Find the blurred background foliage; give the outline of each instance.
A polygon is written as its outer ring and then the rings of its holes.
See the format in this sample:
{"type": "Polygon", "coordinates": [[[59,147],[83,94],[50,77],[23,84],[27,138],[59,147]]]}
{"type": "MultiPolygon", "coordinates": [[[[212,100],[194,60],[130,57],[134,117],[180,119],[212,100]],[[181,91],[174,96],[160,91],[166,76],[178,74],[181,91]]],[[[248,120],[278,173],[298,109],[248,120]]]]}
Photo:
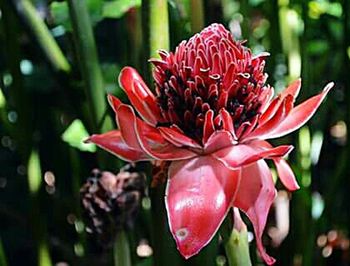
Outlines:
{"type": "MultiPolygon", "coordinates": [[[[90,134],[104,131],[114,127],[112,109],[107,107],[106,94],[111,93],[126,100],[116,80],[122,66],[131,65],[138,69],[151,86],[150,67],[147,60],[160,47],[174,49],[179,42],[213,22],[220,22],[227,26],[237,39],[245,39],[255,54],[266,50],[271,54],[267,62],[268,81],[278,92],[293,80],[302,76],[303,83],[301,99],[317,93],[330,80],[335,81],[336,87],[311,122],[297,133],[276,142],[292,142],[297,147],[289,158],[302,189],[290,195],[278,183],[279,192],[266,229],[266,245],[270,253],[276,257],[279,265],[350,265],[349,243],[350,215],[350,150],[346,126],[350,124],[350,0],[241,0],[69,0],[65,1],[33,0],[0,0],[0,259],[0,265],[127,265],[113,258],[112,250],[101,247],[93,236],[86,233],[79,201],[79,190],[94,167],[115,172],[124,164],[103,151],[97,151],[95,146],[81,143],[90,134]],[[167,28],[171,39],[167,44],[167,28]]],[[[217,238],[197,257],[186,262],[181,259],[169,234],[161,198],[162,190],[151,190],[142,201],[142,208],[134,226],[119,242],[128,244],[132,265],[225,265],[224,251],[217,238]]],[[[255,266],[259,263],[252,240],[251,254],[255,266]]]]}

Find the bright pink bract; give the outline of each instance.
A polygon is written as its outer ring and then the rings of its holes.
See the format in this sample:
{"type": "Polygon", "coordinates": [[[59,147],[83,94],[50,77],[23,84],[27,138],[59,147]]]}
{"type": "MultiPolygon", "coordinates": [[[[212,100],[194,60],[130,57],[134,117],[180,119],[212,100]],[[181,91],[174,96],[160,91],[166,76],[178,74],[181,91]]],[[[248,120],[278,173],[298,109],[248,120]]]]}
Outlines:
{"type": "Polygon", "coordinates": [[[237,207],[248,216],[254,227],[259,252],[267,264],[274,264],[274,259],[267,255],[261,241],[268,213],[276,193],[270,170],[264,159],[271,159],[275,164],[280,179],[287,189],[294,190],[299,188],[291,168],[283,158],[294,148],[289,145],[273,147],[265,140],[283,136],[301,127],[311,118],[333,85],[329,83],[321,93],[294,107],[294,102],[302,85],[300,79],[294,82],[275,98],[273,88],[265,84],[267,76],[264,71],[266,53],[255,56],[240,41],[235,41],[229,31],[219,24],[213,24],[187,41],[182,41],[174,53],[159,50],[160,59],[149,60],[155,65],[153,75],[156,86],[156,95],[149,89],[135,69],[127,67],[122,70],[119,80],[132,105],[125,104],[113,96],[107,97],[116,114],[118,129],[99,135],[92,135],[89,140],[126,161],[165,160],[170,162],[165,200],[170,228],[180,253],[186,258],[195,255],[209,242],[220,226],[230,208],[237,207]]]}

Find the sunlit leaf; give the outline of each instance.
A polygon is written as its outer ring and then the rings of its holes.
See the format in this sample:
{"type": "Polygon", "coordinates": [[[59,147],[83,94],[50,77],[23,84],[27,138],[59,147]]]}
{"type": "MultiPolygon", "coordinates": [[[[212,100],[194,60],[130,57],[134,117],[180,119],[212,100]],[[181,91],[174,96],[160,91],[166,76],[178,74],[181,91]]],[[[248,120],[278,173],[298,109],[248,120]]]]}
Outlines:
{"type": "Polygon", "coordinates": [[[89,135],[84,125],[81,120],[77,119],[72,122],[61,136],[62,140],[69,144],[69,145],[82,151],[93,152],[97,151],[96,150],[96,146],[93,144],[85,144],[83,141],[88,138],[89,135]]]}
{"type": "Polygon", "coordinates": [[[41,170],[40,161],[39,155],[37,150],[33,150],[29,158],[28,165],[28,181],[29,189],[32,194],[36,194],[39,190],[41,185],[42,174],[41,170]]]}
{"type": "MultiPolygon", "coordinates": [[[[70,20],[69,13],[68,3],[65,1],[60,2],[56,1],[53,1],[50,5],[50,10],[52,14],[52,16],[56,24],[59,24],[63,26],[67,31],[71,31],[72,29],[70,20]]],[[[91,21],[93,25],[97,23],[103,19],[102,13],[102,9],[103,1],[101,0],[86,0],[86,2],[88,9],[91,21]]]]}
{"type": "Polygon", "coordinates": [[[108,1],[104,2],[103,6],[102,15],[103,17],[112,18],[119,18],[123,16],[127,11],[134,7],[139,7],[141,4],[141,0],[116,0],[112,1],[108,1]]]}

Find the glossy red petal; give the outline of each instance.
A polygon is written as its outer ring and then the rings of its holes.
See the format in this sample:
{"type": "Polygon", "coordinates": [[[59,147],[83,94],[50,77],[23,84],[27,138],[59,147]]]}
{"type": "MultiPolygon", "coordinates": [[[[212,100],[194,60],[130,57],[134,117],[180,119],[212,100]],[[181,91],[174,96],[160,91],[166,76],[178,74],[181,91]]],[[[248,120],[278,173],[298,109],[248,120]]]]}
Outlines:
{"type": "Polygon", "coordinates": [[[142,150],[142,148],[138,140],[138,137],[135,128],[136,120],[139,120],[141,124],[142,123],[144,122],[137,118],[131,106],[125,104],[121,104],[117,107],[116,112],[116,120],[121,133],[123,139],[127,145],[135,149],[142,150]]]}
{"type": "Polygon", "coordinates": [[[185,146],[193,148],[201,149],[201,145],[199,144],[194,140],[190,138],[183,134],[179,128],[175,127],[158,127],[159,130],[163,137],[167,140],[173,144],[178,147],[182,147],[185,146]]]}
{"type": "Polygon", "coordinates": [[[211,135],[215,130],[214,123],[214,114],[213,110],[210,110],[206,112],[205,117],[203,129],[203,137],[202,141],[203,145],[205,144],[211,135]]]}
{"type": "Polygon", "coordinates": [[[240,144],[236,145],[216,151],[211,156],[224,163],[228,167],[233,169],[252,163],[261,159],[268,158],[276,158],[282,157],[288,154],[294,147],[290,145],[284,145],[273,148],[262,149],[259,147],[254,145],[254,143],[249,144],[240,144]]]}
{"type": "Polygon", "coordinates": [[[261,256],[268,265],[272,265],[275,261],[275,259],[269,256],[264,249],[261,238],[265,227],[268,214],[272,203],[276,195],[276,191],[274,185],[270,169],[269,168],[264,160],[260,160],[242,168],[242,173],[241,180],[238,192],[233,204],[236,207],[240,208],[249,218],[253,225],[256,236],[256,241],[258,250],[261,256]]]}
{"type": "Polygon", "coordinates": [[[223,108],[223,109],[220,110],[220,113],[222,121],[222,125],[223,129],[231,133],[234,139],[237,140],[237,137],[235,133],[234,124],[231,116],[227,110],[223,108]]]}
{"type": "Polygon", "coordinates": [[[125,91],[129,99],[133,106],[138,112],[143,119],[148,123],[152,125],[156,125],[157,123],[162,121],[162,119],[159,107],[156,102],[156,98],[144,82],[142,78],[135,69],[130,67],[126,67],[122,69],[119,77],[119,81],[120,85],[125,91]]]}
{"type": "Polygon", "coordinates": [[[217,231],[233,202],[239,182],[240,176],[240,170],[230,170],[218,161],[208,156],[203,156],[188,160],[172,162],[169,169],[169,176],[165,198],[169,224],[171,232],[176,242],[178,250],[186,259],[198,253],[204,246],[208,244],[217,231]]]}
{"type": "Polygon", "coordinates": [[[137,120],[135,130],[137,133],[139,142],[143,149],[152,157],[159,160],[182,160],[192,158],[198,156],[195,152],[188,150],[190,149],[178,147],[173,144],[169,142],[160,134],[159,130],[144,123],[140,120],[137,120]]]}
{"type": "Polygon", "coordinates": [[[185,148],[176,147],[176,146],[166,140],[160,133],[158,129],[151,126],[144,122],[140,119],[135,116],[134,110],[130,106],[122,104],[119,107],[117,111],[118,115],[118,123],[121,126],[122,136],[126,143],[135,148],[139,148],[142,150],[152,158],[160,160],[179,160],[191,158],[197,156],[197,154],[185,148]]]}
{"type": "Polygon", "coordinates": [[[108,101],[111,107],[113,108],[113,109],[115,113],[122,102],[116,97],[110,94],[108,96],[108,101]]]}
{"type": "Polygon", "coordinates": [[[141,150],[135,149],[127,145],[124,141],[119,130],[114,130],[103,134],[95,135],[90,136],[86,142],[90,142],[94,143],[103,149],[104,149],[125,161],[142,161],[152,159],[145,152],[141,150]]]}
{"type": "Polygon", "coordinates": [[[290,133],[296,130],[305,124],[314,114],[330,90],[335,84],[332,82],[327,84],[323,91],[319,94],[310,98],[292,109],[292,110],[283,122],[270,134],[265,137],[269,139],[281,137],[290,133]]]}

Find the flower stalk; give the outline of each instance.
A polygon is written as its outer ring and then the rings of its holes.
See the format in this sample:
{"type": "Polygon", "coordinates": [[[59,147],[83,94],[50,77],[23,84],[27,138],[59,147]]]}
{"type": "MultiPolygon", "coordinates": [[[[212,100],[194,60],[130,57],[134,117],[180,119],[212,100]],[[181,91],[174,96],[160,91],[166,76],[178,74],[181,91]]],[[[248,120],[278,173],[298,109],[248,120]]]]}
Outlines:
{"type": "Polygon", "coordinates": [[[234,227],[229,225],[232,224],[232,220],[227,217],[223,225],[224,229],[220,231],[224,240],[224,245],[226,254],[228,261],[229,266],[248,266],[252,265],[251,263],[249,251],[248,234],[246,225],[243,222],[240,216],[238,209],[235,208],[233,212],[234,212],[234,227]]]}
{"type": "Polygon", "coordinates": [[[124,230],[120,230],[117,234],[113,249],[114,249],[113,255],[114,257],[114,265],[117,266],[130,266],[132,265],[131,261],[130,252],[129,241],[127,235],[127,234],[124,230]]]}
{"type": "Polygon", "coordinates": [[[169,26],[168,5],[168,1],[164,0],[149,0],[149,12],[150,34],[150,51],[151,57],[158,57],[157,50],[162,49],[169,50],[169,26]]]}
{"type": "Polygon", "coordinates": [[[48,28],[37,12],[31,1],[27,0],[21,0],[19,1],[15,1],[15,6],[19,14],[29,28],[36,39],[39,45],[52,66],[56,71],[60,71],[68,73],[71,69],[70,65],[64,54],[51,34],[48,28]]]}
{"type": "Polygon", "coordinates": [[[193,33],[199,32],[204,26],[204,12],[203,1],[201,0],[191,0],[191,29],[193,33]]]}
{"type": "Polygon", "coordinates": [[[75,43],[79,60],[80,68],[85,85],[86,93],[90,109],[92,114],[91,116],[90,127],[92,130],[101,131],[112,128],[110,119],[105,119],[106,106],[104,84],[102,73],[99,63],[93,32],[87,8],[85,1],[77,0],[68,0],[70,17],[72,22],[75,43]],[[100,128],[99,126],[102,120],[104,120],[100,128]]]}

